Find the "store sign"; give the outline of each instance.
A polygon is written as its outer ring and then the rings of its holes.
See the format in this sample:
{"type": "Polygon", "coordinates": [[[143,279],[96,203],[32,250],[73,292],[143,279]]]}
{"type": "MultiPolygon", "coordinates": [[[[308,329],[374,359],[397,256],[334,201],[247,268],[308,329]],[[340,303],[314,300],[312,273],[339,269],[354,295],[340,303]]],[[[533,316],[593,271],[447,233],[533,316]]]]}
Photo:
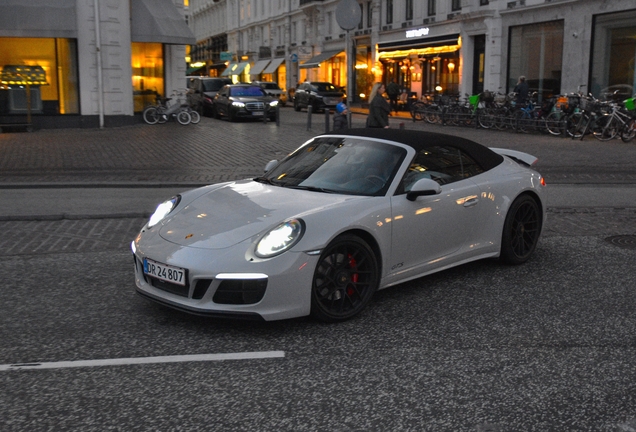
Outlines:
{"type": "Polygon", "coordinates": [[[406,31],[406,38],[414,38],[418,37],[427,36],[429,33],[429,28],[421,28],[419,29],[406,31]]]}
{"type": "Polygon", "coordinates": [[[222,51],[220,54],[220,60],[223,61],[231,61],[233,58],[233,53],[225,51],[222,51]]]}

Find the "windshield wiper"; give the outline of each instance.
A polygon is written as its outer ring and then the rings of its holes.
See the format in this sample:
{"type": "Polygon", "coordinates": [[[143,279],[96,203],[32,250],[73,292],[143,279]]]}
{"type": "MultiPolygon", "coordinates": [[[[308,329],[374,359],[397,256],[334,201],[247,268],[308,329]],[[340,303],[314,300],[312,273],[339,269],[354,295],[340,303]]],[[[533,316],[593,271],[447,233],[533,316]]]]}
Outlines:
{"type": "Polygon", "coordinates": [[[322,188],[313,186],[295,185],[287,185],[289,186],[284,186],[286,187],[294,189],[298,189],[312,191],[316,192],[331,193],[337,193],[336,191],[329,189],[322,188]]]}
{"type": "Polygon", "coordinates": [[[267,177],[257,177],[252,180],[261,183],[272,185],[280,186],[280,184],[277,184],[273,182],[273,180],[267,177]]]}

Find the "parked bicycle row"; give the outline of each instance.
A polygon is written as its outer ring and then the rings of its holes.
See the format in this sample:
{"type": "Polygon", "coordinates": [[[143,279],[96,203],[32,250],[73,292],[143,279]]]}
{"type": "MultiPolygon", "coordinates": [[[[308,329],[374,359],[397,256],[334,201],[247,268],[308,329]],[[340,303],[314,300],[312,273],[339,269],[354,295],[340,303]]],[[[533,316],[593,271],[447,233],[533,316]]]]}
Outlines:
{"type": "Polygon", "coordinates": [[[143,118],[146,123],[152,125],[165,123],[170,120],[175,120],[182,125],[196,124],[200,122],[201,116],[196,110],[192,109],[185,99],[185,94],[174,91],[171,98],[157,97],[155,104],[147,106],[143,112],[143,118]]]}
{"type": "Polygon", "coordinates": [[[633,97],[623,101],[597,99],[590,95],[585,95],[579,92],[547,99],[539,103],[535,92],[526,104],[515,103],[515,93],[502,94],[486,91],[477,95],[467,95],[462,101],[457,97],[439,96],[431,100],[414,102],[410,110],[413,121],[425,121],[432,124],[492,128],[522,132],[532,131],[581,139],[589,133],[598,139],[604,141],[619,137],[625,142],[633,140],[636,135],[636,113],[633,97]]]}

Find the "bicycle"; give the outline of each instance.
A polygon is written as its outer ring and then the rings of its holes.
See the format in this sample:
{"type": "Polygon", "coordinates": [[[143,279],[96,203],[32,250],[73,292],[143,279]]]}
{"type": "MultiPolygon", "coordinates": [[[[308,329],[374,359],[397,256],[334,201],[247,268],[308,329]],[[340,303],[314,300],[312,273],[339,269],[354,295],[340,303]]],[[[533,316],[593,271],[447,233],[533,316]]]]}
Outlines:
{"type": "MultiPolygon", "coordinates": [[[[623,137],[623,130],[629,128],[634,119],[632,115],[628,112],[626,108],[620,104],[616,103],[610,103],[611,113],[608,114],[601,117],[597,120],[597,127],[594,132],[594,136],[601,141],[607,141],[613,139],[620,133],[622,139],[623,137]]],[[[626,142],[633,138],[631,131],[625,134],[626,142]]]]}
{"type": "MultiPolygon", "coordinates": [[[[174,117],[181,125],[189,125],[192,121],[191,108],[186,104],[181,102],[183,94],[175,91],[172,94],[177,98],[175,102],[169,105],[168,102],[174,98],[165,98],[157,97],[157,105],[150,105],[144,109],[142,116],[144,120],[147,124],[153,125],[158,123],[162,124],[174,117]],[[191,112],[187,112],[189,108],[191,112]]],[[[200,121],[200,116],[197,112],[198,121],[200,121]]]]}

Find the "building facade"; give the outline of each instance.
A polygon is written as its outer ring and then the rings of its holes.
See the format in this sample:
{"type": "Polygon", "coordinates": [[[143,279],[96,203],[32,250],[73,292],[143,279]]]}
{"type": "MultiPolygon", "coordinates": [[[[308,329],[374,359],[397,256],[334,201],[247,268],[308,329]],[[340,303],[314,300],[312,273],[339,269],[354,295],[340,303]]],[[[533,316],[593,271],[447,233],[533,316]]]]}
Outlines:
{"type": "Polygon", "coordinates": [[[92,127],[127,124],[139,121],[139,114],[147,103],[154,103],[156,96],[170,95],[173,90],[185,90],[186,60],[186,48],[197,43],[184,17],[184,0],[31,0],[27,2],[15,0],[1,0],[0,5],[0,124],[21,123],[26,115],[35,127],[92,127]]]}
{"type": "Polygon", "coordinates": [[[234,81],[248,82],[256,79],[276,81],[284,89],[291,89],[304,80],[329,81],[344,88],[353,79],[354,100],[363,100],[374,81],[397,82],[403,90],[416,97],[437,92],[462,95],[478,93],[485,90],[506,93],[513,89],[520,75],[526,76],[531,89],[544,96],[581,90],[599,96],[610,89],[620,89],[625,94],[634,94],[634,61],[636,50],[636,6],[632,0],[356,0],[360,8],[359,26],[350,31],[353,74],[348,77],[345,47],[347,32],[338,25],[337,9],[340,0],[190,0],[190,25],[200,46],[217,48],[207,52],[198,50],[196,59],[202,67],[201,74],[231,76],[234,81]],[[214,40],[224,41],[215,45],[214,40]]]}

